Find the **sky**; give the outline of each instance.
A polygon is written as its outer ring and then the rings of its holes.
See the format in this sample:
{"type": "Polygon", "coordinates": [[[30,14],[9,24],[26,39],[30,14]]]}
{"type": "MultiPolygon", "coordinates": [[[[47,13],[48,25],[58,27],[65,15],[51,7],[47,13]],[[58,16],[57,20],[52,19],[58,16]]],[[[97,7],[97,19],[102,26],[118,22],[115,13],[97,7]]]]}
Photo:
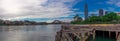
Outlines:
{"type": "Polygon", "coordinates": [[[88,11],[90,16],[90,14],[94,14],[98,15],[98,10],[100,9],[104,9],[104,11],[115,12],[120,12],[120,0],[0,0],[0,19],[7,20],[12,20],[10,21],[17,20],[27,20],[41,22],[51,22],[55,20],[59,20],[64,22],[68,22],[72,21],[74,16],[77,14],[81,17],[84,18],[84,4],[88,4],[88,11]]]}

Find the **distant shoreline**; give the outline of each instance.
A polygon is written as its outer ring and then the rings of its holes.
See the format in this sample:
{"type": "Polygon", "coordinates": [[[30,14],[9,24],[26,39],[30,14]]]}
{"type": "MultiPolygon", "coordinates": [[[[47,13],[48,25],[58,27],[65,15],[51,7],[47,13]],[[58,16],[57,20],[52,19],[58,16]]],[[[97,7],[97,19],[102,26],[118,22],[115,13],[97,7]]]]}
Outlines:
{"type": "Polygon", "coordinates": [[[25,26],[36,25],[60,25],[58,24],[30,24],[28,25],[0,25],[1,26],[25,26]]]}

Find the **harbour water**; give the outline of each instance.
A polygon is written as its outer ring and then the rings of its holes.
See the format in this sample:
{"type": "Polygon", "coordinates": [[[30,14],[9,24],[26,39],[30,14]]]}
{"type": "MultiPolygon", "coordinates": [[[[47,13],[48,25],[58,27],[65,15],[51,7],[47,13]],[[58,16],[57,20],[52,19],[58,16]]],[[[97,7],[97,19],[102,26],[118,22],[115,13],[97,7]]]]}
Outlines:
{"type": "Polygon", "coordinates": [[[31,25],[27,26],[0,26],[0,41],[55,41],[55,38],[56,32],[60,30],[60,25],[31,25]]]}
{"type": "MultiPolygon", "coordinates": [[[[60,30],[61,29],[61,25],[29,25],[27,26],[0,26],[0,41],[55,41],[55,38],[56,32],[60,30]]],[[[96,41],[116,41],[114,39],[104,38],[100,37],[96,37],[96,41]]]]}

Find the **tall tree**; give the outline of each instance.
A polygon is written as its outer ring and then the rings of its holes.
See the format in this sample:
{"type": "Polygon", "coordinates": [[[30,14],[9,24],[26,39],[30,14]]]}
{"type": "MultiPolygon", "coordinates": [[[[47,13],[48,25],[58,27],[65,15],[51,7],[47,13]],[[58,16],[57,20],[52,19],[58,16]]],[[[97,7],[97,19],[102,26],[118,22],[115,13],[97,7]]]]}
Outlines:
{"type": "Polygon", "coordinates": [[[110,18],[108,19],[109,21],[118,20],[118,16],[117,13],[112,12],[110,13],[105,15],[104,17],[110,18]]]}

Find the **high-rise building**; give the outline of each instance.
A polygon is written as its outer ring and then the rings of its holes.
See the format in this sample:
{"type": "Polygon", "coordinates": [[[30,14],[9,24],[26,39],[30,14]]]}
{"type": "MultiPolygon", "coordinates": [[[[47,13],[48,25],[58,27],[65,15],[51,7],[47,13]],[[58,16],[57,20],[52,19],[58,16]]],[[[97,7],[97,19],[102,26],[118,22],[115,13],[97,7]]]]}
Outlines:
{"type": "Polygon", "coordinates": [[[105,11],[105,14],[108,14],[108,11],[105,11]]]}
{"type": "Polygon", "coordinates": [[[104,15],[104,11],[105,10],[101,9],[99,11],[99,16],[103,16],[104,15]]]}
{"type": "Polygon", "coordinates": [[[119,12],[116,14],[120,16],[120,12],[119,12]]]}
{"type": "Polygon", "coordinates": [[[88,17],[88,5],[86,4],[84,5],[84,9],[85,19],[89,18],[88,17]]]}

